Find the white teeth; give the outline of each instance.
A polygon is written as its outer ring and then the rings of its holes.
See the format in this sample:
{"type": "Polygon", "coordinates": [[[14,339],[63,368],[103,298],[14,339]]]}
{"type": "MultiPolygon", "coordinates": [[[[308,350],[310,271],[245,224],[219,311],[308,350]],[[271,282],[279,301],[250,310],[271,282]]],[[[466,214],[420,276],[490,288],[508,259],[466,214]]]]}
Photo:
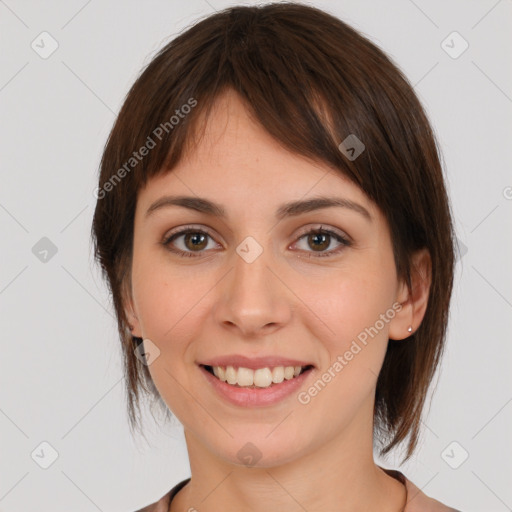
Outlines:
{"type": "MultiPolygon", "coordinates": [[[[259,369],[256,373],[249,369],[241,367],[238,371],[236,381],[240,386],[249,386],[254,385],[256,380],[258,383],[262,381],[262,375],[257,373],[261,371],[259,369]]],[[[266,374],[264,377],[266,378],[266,374]]],[[[269,369],[264,369],[267,370],[269,369]]],[[[262,384],[257,384],[260,385],[262,384]]]]}
{"type": "Polygon", "coordinates": [[[279,383],[283,382],[285,373],[285,371],[284,367],[274,367],[272,371],[272,381],[275,383],[279,383]]]}
{"type": "Polygon", "coordinates": [[[243,367],[236,369],[232,366],[222,367],[214,365],[213,370],[214,375],[222,381],[232,385],[237,385],[242,387],[253,386],[264,388],[269,387],[273,383],[277,384],[282,383],[284,379],[289,380],[301,374],[302,366],[289,366],[285,367],[281,366],[275,367],[272,370],[267,367],[255,370],[250,369],[243,367]]]}
{"type": "Polygon", "coordinates": [[[221,367],[211,367],[213,368],[213,372],[216,377],[223,381],[226,381],[225,370],[221,367]]]}

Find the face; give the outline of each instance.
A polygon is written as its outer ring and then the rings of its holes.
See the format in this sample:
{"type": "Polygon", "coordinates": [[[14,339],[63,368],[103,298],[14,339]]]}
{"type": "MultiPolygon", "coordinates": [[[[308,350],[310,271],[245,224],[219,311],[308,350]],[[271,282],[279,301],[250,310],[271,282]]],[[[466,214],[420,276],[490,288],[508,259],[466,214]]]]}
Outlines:
{"type": "Polygon", "coordinates": [[[240,450],[249,441],[259,449],[259,467],[292,461],[338,438],[355,440],[370,435],[375,387],[392,329],[405,329],[396,305],[404,289],[397,278],[388,225],[382,213],[358,187],[335,170],[287,151],[251,120],[235,93],[228,93],[218,100],[200,144],[170,172],[154,178],[139,192],[135,217],[131,299],[127,308],[134,335],[145,338],[145,348],[158,347],[159,353],[148,368],[162,398],[183,425],[213,456],[227,463],[240,464],[240,450]],[[274,356],[302,361],[315,366],[303,376],[300,387],[272,405],[242,406],[230,402],[215,389],[199,364],[213,358],[235,354],[249,357],[274,356]],[[224,216],[170,203],[170,196],[189,196],[209,201],[224,209],[224,216]],[[282,209],[286,203],[307,201],[322,196],[339,199],[339,205],[313,209],[282,209]]]}

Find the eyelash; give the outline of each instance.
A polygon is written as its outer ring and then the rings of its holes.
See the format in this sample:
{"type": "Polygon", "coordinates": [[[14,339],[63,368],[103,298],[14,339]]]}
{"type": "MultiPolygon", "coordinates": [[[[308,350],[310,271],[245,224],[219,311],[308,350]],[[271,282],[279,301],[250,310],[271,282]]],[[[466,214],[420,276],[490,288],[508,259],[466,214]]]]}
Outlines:
{"type": "MultiPolygon", "coordinates": [[[[335,238],[341,245],[341,246],[336,249],[315,254],[314,251],[305,251],[311,254],[305,257],[330,257],[336,255],[346,247],[352,246],[352,242],[338,233],[328,229],[324,229],[322,225],[318,228],[313,228],[300,235],[297,241],[311,234],[326,234],[335,238]]],[[[199,257],[204,251],[195,253],[190,251],[185,251],[173,249],[170,246],[172,241],[181,236],[192,233],[195,234],[204,234],[213,239],[209,232],[202,229],[187,227],[187,228],[171,234],[165,237],[162,243],[168,250],[182,257],[199,257]]]]}

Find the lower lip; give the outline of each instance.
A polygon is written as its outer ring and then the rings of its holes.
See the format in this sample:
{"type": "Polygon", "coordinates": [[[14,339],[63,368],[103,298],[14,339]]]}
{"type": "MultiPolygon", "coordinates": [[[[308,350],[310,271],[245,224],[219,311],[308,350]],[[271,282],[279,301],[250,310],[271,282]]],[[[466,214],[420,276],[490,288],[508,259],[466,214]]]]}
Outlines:
{"type": "Polygon", "coordinates": [[[233,386],[219,379],[206,370],[204,366],[199,366],[206,379],[221,396],[231,403],[240,406],[246,407],[269,406],[275,404],[294,393],[298,391],[313,371],[314,367],[289,380],[284,380],[282,383],[274,384],[267,388],[245,388],[233,386]]]}

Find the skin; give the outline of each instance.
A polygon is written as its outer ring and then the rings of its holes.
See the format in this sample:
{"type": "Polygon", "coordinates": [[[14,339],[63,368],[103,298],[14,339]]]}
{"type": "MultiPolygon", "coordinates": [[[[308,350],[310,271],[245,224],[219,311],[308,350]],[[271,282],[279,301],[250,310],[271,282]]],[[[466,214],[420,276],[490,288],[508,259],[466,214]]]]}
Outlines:
{"type": "Polygon", "coordinates": [[[171,503],[171,512],[193,509],[201,512],[250,510],[254,512],[281,512],[341,510],[348,512],[372,510],[403,511],[407,494],[403,485],[383,472],[373,461],[372,433],[375,386],[390,337],[397,340],[409,337],[408,327],[418,328],[425,312],[430,284],[428,252],[415,253],[412,291],[397,277],[387,221],[375,204],[356,185],[322,162],[312,162],[283,148],[250,117],[236,93],[229,91],[218,99],[200,143],[171,171],[150,180],[138,196],[134,227],[134,245],[130,295],[126,299],[126,311],[135,335],[152,341],[161,352],[148,367],[159,393],[184,427],[192,478],[171,503]],[[275,405],[259,408],[246,408],[228,404],[206,382],[197,363],[222,354],[278,355],[311,362],[316,366],[301,390],[308,389],[342,355],[365,328],[371,326],[397,302],[403,307],[308,404],[300,404],[295,393],[275,405]],[[276,221],[275,212],[282,203],[323,195],[342,197],[366,208],[372,220],[349,208],[329,207],[276,221]],[[179,206],[162,207],[146,215],[147,208],[164,195],[201,196],[224,206],[228,216],[226,220],[179,206]],[[186,236],[180,236],[169,246],[194,254],[183,258],[164,245],[166,235],[190,225],[210,231],[198,250],[186,236]],[[252,263],[247,263],[235,250],[248,235],[254,238],[264,250],[252,263]],[[236,454],[250,440],[262,455],[253,467],[245,467],[236,454]],[[350,238],[351,246],[343,246],[332,236],[324,240],[303,234],[322,226],[350,238]]]}

